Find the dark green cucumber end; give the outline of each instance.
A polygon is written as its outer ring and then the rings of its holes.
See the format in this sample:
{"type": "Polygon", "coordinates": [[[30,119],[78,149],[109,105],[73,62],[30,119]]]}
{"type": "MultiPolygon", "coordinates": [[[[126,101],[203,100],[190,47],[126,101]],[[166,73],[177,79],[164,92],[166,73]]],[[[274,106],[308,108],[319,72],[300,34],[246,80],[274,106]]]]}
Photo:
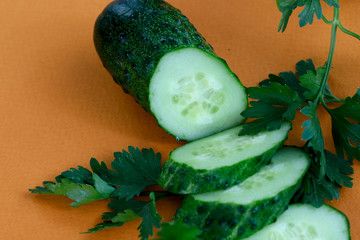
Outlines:
{"type": "Polygon", "coordinates": [[[150,112],[149,97],[149,82],[161,57],[167,53],[181,48],[194,47],[201,49],[211,54],[215,55],[213,49],[189,21],[180,11],[169,4],[161,0],[118,0],[110,3],[98,17],[95,23],[93,37],[96,50],[104,66],[112,76],[115,82],[123,87],[124,91],[132,96],[145,110],[150,112]]]}

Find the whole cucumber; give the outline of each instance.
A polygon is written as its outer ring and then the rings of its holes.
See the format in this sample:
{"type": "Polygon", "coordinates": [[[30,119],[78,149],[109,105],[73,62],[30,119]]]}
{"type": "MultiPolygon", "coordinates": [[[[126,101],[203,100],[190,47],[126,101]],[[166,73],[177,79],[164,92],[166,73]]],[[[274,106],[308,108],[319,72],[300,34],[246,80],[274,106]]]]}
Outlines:
{"type": "Polygon", "coordinates": [[[243,86],[235,75],[230,70],[224,60],[217,57],[213,49],[198,32],[185,16],[177,9],[162,0],[117,0],[108,5],[100,15],[95,23],[94,36],[95,47],[105,67],[109,71],[116,83],[122,86],[125,92],[131,94],[140,105],[147,111],[152,112],[161,127],[178,139],[187,140],[194,140],[234,126],[240,123],[244,120],[240,114],[247,106],[247,96],[243,86]]]}

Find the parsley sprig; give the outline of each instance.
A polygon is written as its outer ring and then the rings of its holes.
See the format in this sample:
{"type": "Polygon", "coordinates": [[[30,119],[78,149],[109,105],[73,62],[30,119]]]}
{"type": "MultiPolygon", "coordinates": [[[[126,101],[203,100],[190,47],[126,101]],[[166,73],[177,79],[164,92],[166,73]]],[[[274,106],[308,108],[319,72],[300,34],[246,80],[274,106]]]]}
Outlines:
{"type": "Polygon", "coordinates": [[[153,235],[153,228],[160,228],[160,222],[161,218],[156,209],[156,201],[174,195],[167,192],[143,191],[149,186],[158,184],[158,179],[161,169],[161,157],[160,153],[156,153],[151,149],[141,149],[129,146],[127,151],[113,153],[115,158],[111,163],[112,169],[108,168],[105,162],[99,162],[93,158],[90,161],[91,171],[81,166],[65,171],[55,178],[55,182],[44,181],[42,188],[39,186],[34,189],[30,189],[31,193],[48,194],[65,196],[75,201],[69,205],[76,207],[95,201],[105,199],[111,200],[108,206],[112,211],[103,213],[102,218],[103,221],[87,231],[87,233],[91,233],[109,228],[122,226],[126,223],[138,218],[143,218],[138,228],[140,232],[139,237],[144,240],[153,235]],[[145,200],[134,199],[139,196],[149,199],[145,200]]]}
{"type": "MultiPolygon", "coordinates": [[[[304,7],[303,11],[297,16],[300,18],[299,23],[300,27],[313,23],[314,15],[319,19],[322,19],[325,23],[335,25],[342,31],[347,34],[352,36],[360,40],[360,35],[357,34],[345,28],[342,24],[339,18],[335,18],[330,22],[323,14],[322,10],[322,6],[320,0],[276,0],[277,6],[280,11],[282,15],[280,22],[278,26],[278,31],[284,32],[288,24],[290,18],[294,10],[299,7],[304,7]]],[[[339,0],[323,0],[328,6],[339,9],[340,7],[339,0]]]]}
{"type": "Polygon", "coordinates": [[[308,23],[312,24],[314,15],[332,25],[330,51],[325,65],[316,68],[311,59],[296,63],[296,73],[290,72],[283,72],[278,75],[270,74],[268,79],[261,82],[259,87],[251,87],[247,89],[248,96],[253,99],[250,103],[251,107],[241,114],[245,117],[254,120],[246,123],[246,127],[242,128],[240,134],[247,134],[256,133],[264,129],[271,130],[279,128],[284,121],[294,121],[296,114],[300,113],[309,118],[302,124],[303,130],[302,138],[305,142],[303,148],[309,153],[312,158],[311,168],[305,177],[301,188],[294,198],[294,201],[308,202],[316,206],[320,206],[324,203],[324,199],[330,200],[339,198],[339,187],[352,187],[352,179],[349,175],[353,174],[352,163],[353,159],[360,160],[360,89],[351,97],[344,99],[339,98],[333,95],[327,83],[332,64],[335,49],[336,37],[338,28],[346,33],[359,39],[359,35],[345,29],[339,19],[339,0],[324,0],[328,5],[333,7],[334,17],[332,21],[327,20],[322,14],[320,0],[277,0],[278,6],[283,15],[278,29],[284,31],[293,10],[300,6],[306,6],[300,14],[300,26],[304,26],[308,23]],[[325,149],[325,142],[318,113],[320,107],[324,108],[331,117],[333,139],[336,151],[336,155],[325,149]]]}

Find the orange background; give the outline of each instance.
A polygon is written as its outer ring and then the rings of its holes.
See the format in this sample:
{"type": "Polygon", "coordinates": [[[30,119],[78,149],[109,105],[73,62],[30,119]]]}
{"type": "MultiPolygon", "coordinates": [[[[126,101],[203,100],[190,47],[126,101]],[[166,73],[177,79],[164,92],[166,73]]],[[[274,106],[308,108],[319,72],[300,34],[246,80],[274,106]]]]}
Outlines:
{"type": "MultiPolygon", "coordinates": [[[[60,0],[56,1],[36,0],[0,0],[0,138],[0,239],[51,239],[84,240],[137,239],[138,220],[124,226],[92,234],[78,235],[100,221],[101,213],[107,210],[105,201],[90,204],[76,209],[69,206],[70,200],[62,197],[29,194],[28,189],[41,184],[43,180],[52,180],[61,172],[77,165],[88,167],[90,158],[94,157],[108,163],[113,160],[112,153],[128,146],[151,147],[162,153],[164,161],[170,151],[181,144],[159,127],[153,117],[147,113],[117,86],[103,67],[95,51],[92,40],[92,32],[95,19],[109,1],[105,0],[60,0]]],[[[219,56],[226,59],[231,68],[239,77],[245,86],[254,86],[270,73],[293,70],[296,62],[302,59],[312,58],[316,65],[322,65],[327,59],[331,27],[318,20],[312,26],[299,29],[297,15],[299,11],[295,12],[285,33],[281,34],[276,31],[280,16],[274,1],[204,0],[199,1],[185,0],[169,0],[172,4],[183,11],[215,49],[219,56]]],[[[334,94],[343,97],[354,94],[360,83],[360,41],[339,32],[332,70],[329,81],[334,94]]],[[[353,240],[360,240],[360,209],[358,204],[360,196],[360,165],[355,161],[354,188],[341,190],[340,200],[330,203],[347,214],[350,220],[353,240]]],[[[345,27],[360,33],[360,1],[341,1],[341,19],[345,27]]],[[[178,199],[169,199],[158,202],[160,213],[168,221],[179,204],[178,199]]],[[[306,118],[299,118],[287,143],[301,145],[301,122],[306,118]]],[[[320,116],[328,149],[334,149],[330,138],[329,119],[322,111],[320,116]]],[[[324,11],[327,17],[331,19],[331,12],[327,7],[324,11]]]]}

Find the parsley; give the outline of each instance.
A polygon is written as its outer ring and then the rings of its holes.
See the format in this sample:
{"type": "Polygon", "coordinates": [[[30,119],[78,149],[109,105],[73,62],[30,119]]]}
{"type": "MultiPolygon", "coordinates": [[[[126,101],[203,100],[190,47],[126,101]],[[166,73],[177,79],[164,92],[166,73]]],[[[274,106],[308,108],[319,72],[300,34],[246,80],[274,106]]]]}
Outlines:
{"type": "Polygon", "coordinates": [[[345,99],[344,103],[340,106],[336,108],[332,109],[328,109],[329,114],[330,112],[332,123],[332,132],[336,150],[337,154],[341,157],[347,156],[348,159],[351,160],[355,159],[360,160],[360,124],[359,126],[360,118],[360,89],[358,89],[356,93],[353,97],[349,97],[345,99]]]}
{"type": "MultiPolygon", "coordinates": [[[[278,31],[284,32],[287,26],[290,17],[293,11],[298,7],[304,6],[303,11],[299,15],[300,20],[299,22],[300,28],[308,24],[312,24],[313,22],[314,14],[320,20],[323,16],[322,12],[322,8],[320,0],[277,0],[277,5],[279,10],[281,11],[282,15],[279,26],[278,27],[278,31]]],[[[339,3],[335,0],[324,0],[329,6],[339,8],[339,3]]]]}
{"type": "Polygon", "coordinates": [[[283,72],[278,75],[270,74],[268,79],[261,82],[259,87],[252,87],[247,89],[250,98],[257,100],[249,102],[251,106],[241,114],[245,117],[255,119],[252,121],[245,123],[245,127],[241,129],[240,134],[251,133],[256,133],[265,129],[269,130],[278,129],[283,121],[294,121],[297,110],[309,119],[302,124],[303,130],[302,138],[305,142],[304,147],[307,151],[311,152],[312,164],[308,174],[306,176],[301,189],[295,198],[299,201],[312,203],[315,207],[323,204],[324,200],[338,199],[339,195],[338,188],[343,186],[348,187],[352,187],[352,178],[348,176],[353,173],[351,162],[344,159],[345,154],[348,160],[355,158],[360,160],[360,127],[359,123],[360,119],[360,90],[351,98],[343,100],[336,97],[332,94],[327,84],[324,85],[324,89],[321,93],[321,88],[326,71],[326,68],[322,66],[316,68],[311,59],[299,61],[296,65],[296,72],[283,72]],[[338,157],[326,150],[320,121],[317,110],[320,104],[317,100],[322,99],[321,104],[330,114],[333,122],[332,127],[334,141],[338,157]],[[330,101],[343,102],[338,108],[330,109],[327,105],[325,99],[330,101]]]}
{"type": "Polygon", "coordinates": [[[304,149],[310,153],[312,160],[311,166],[304,180],[301,188],[294,198],[294,201],[308,202],[316,206],[322,205],[325,199],[329,200],[339,198],[338,188],[345,187],[352,187],[352,179],[349,175],[353,174],[352,163],[353,159],[360,160],[360,90],[352,97],[342,99],[333,95],[327,82],[334,54],[337,30],[338,29],[360,40],[360,36],[344,28],[339,19],[339,0],[323,0],[326,4],[333,8],[334,18],[330,21],[323,16],[320,0],[277,0],[277,5],[282,14],[278,30],[284,31],[294,9],[298,7],[305,7],[300,14],[300,27],[313,23],[314,15],[332,26],[329,56],[324,66],[316,68],[311,59],[296,63],[296,72],[283,72],[278,75],[270,74],[269,78],[259,83],[259,87],[252,87],[247,89],[248,97],[255,100],[250,102],[250,107],[241,114],[252,121],[247,122],[239,134],[252,133],[254,134],[265,129],[270,130],[280,128],[282,121],[293,121],[296,114],[301,113],[309,119],[302,123],[303,131],[302,138],[305,142],[304,149]],[[323,107],[331,117],[333,139],[336,151],[336,155],[325,149],[325,143],[318,113],[319,107],[323,107]],[[334,102],[341,104],[334,108],[330,104],[334,102]]]}
{"type": "Polygon", "coordinates": [[[79,170],[74,169],[65,172],[61,175],[56,178],[56,183],[52,182],[44,182],[45,187],[36,187],[36,189],[29,189],[33,193],[59,195],[66,196],[71,199],[75,201],[70,204],[71,206],[76,207],[95,201],[109,198],[111,193],[116,189],[109,185],[96,174],[91,174],[91,178],[86,175],[87,181],[85,184],[85,179],[81,174],[85,171],[83,167],[79,167],[79,170]],[[76,172],[80,174],[76,177],[76,172]],[[67,179],[64,175],[69,176],[67,179]]]}
{"type": "Polygon", "coordinates": [[[90,233],[114,227],[118,227],[137,218],[143,218],[139,227],[140,234],[139,237],[144,240],[153,235],[153,227],[160,228],[160,222],[161,218],[157,212],[155,205],[155,200],[161,199],[173,195],[165,192],[154,193],[142,192],[146,187],[152,185],[156,185],[161,171],[161,155],[155,152],[151,149],[144,149],[140,150],[130,146],[127,151],[118,152],[114,153],[115,159],[111,163],[113,170],[109,169],[104,162],[99,162],[93,158],[90,161],[91,171],[81,166],[65,171],[55,178],[56,182],[44,181],[44,187],[39,186],[29,191],[33,193],[59,195],[66,196],[74,201],[69,205],[76,207],[95,201],[105,199],[111,200],[108,206],[113,212],[107,212],[102,215],[103,222],[96,225],[86,233],[90,233]],[[150,197],[150,201],[140,201],[132,198],[141,195],[150,197]]]}
{"type": "Polygon", "coordinates": [[[96,225],[93,228],[89,229],[87,233],[91,233],[109,228],[121,226],[126,223],[138,218],[143,218],[138,228],[140,231],[139,237],[144,240],[149,238],[149,236],[153,236],[153,227],[160,228],[160,220],[162,219],[157,212],[155,205],[155,196],[154,192],[149,193],[150,201],[142,201],[130,199],[131,200],[121,199],[114,199],[108,204],[109,208],[114,212],[108,212],[103,214],[102,218],[103,222],[96,225]]]}
{"type": "Polygon", "coordinates": [[[129,146],[129,152],[125,151],[119,152],[114,153],[115,159],[111,164],[112,168],[116,171],[108,171],[109,182],[116,186],[122,186],[115,190],[112,195],[115,197],[130,199],[135,196],[138,196],[142,190],[148,186],[157,184],[158,180],[161,170],[161,156],[158,152],[156,155],[152,149],[143,149],[141,153],[139,150],[129,146]]]}
{"type": "Polygon", "coordinates": [[[352,163],[324,149],[324,156],[326,168],[324,177],[320,177],[320,171],[318,163],[319,161],[319,155],[314,152],[312,148],[304,148],[312,157],[313,161],[311,165],[310,169],[304,178],[303,182],[302,187],[295,195],[293,199],[294,202],[307,202],[317,207],[319,207],[323,204],[324,198],[328,200],[337,199],[339,198],[339,192],[338,188],[342,186],[351,188],[353,186],[352,179],[349,175],[353,174],[353,169],[351,166],[352,163]]]}
{"type": "Polygon", "coordinates": [[[255,133],[264,129],[271,130],[280,128],[281,124],[285,121],[289,120],[292,121],[295,117],[296,110],[300,108],[302,101],[298,95],[298,94],[285,84],[284,85],[278,82],[270,81],[259,88],[255,87],[246,89],[250,98],[257,99],[259,100],[250,102],[252,107],[244,111],[242,115],[247,118],[257,118],[255,121],[244,124],[246,125],[242,129],[240,134],[248,134],[255,133]]]}
{"type": "Polygon", "coordinates": [[[307,70],[307,72],[301,75],[300,78],[300,85],[305,88],[307,89],[304,93],[305,97],[310,100],[314,100],[315,99],[320,88],[321,82],[324,76],[325,72],[325,67],[319,67],[315,72],[311,70],[307,70]]]}

